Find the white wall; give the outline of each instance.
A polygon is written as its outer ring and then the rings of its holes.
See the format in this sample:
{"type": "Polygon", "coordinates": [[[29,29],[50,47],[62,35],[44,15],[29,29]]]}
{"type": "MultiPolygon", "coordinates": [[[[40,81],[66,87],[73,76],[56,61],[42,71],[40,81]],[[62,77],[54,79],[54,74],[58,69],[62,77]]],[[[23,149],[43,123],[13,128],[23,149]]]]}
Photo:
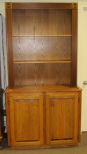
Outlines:
{"type": "Polygon", "coordinates": [[[0,13],[5,14],[4,4],[5,3],[1,2],[1,0],[0,1],[0,13]]]}
{"type": "Polygon", "coordinates": [[[87,2],[79,2],[78,5],[78,74],[77,72],[78,78],[78,84],[82,89],[82,123],[81,127],[82,131],[87,131],[87,85],[83,85],[83,81],[87,81],[87,2]]]}
{"type": "MultiPolygon", "coordinates": [[[[9,3],[10,1],[13,2],[24,2],[22,1],[27,2],[78,2],[78,64],[77,69],[78,67],[77,78],[78,86],[81,87],[83,92],[82,93],[82,122],[81,127],[82,131],[87,131],[87,93],[86,95],[87,91],[87,87],[82,85],[83,81],[87,80],[87,59],[86,61],[87,53],[87,7],[86,9],[87,5],[87,4],[86,0],[54,0],[56,1],[52,0],[29,0],[31,1],[27,0],[9,0],[9,3]]],[[[7,2],[8,0],[0,0],[0,14],[1,12],[4,16],[5,15],[5,11],[4,2],[7,2]]]]}

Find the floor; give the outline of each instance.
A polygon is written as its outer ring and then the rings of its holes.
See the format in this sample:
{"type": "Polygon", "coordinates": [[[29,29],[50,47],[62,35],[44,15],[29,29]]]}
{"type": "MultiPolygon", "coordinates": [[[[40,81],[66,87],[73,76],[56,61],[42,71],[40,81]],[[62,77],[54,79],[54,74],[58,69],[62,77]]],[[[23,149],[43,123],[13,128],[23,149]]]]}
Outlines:
{"type": "Polygon", "coordinates": [[[1,148],[0,150],[0,154],[87,154],[87,132],[84,132],[81,136],[81,142],[78,146],[67,148],[62,148],[48,149],[41,149],[27,150],[13,150],[9,148],[3,148],[5,149],[1,148]]]}

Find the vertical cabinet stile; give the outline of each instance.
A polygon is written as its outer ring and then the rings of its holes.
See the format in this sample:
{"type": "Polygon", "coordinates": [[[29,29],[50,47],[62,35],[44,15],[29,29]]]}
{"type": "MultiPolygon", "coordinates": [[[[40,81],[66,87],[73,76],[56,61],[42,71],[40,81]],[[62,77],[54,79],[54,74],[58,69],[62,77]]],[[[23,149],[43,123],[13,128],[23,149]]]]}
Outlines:
{"type": "Polygon", "coordinates": [[[9,87],[12,87],[10,88],[14,87],[14,76],[13,61],[13,47],[12,43],[13,45],[12,38],[12,4],[11,3],[7,3],[6,6],[6,31],[7,45],[7,51],[8,57],[7,55],[8,60],[7,58],[8,62],[8,78],[9,82],[8,80],[9,84],[9,87]]]}

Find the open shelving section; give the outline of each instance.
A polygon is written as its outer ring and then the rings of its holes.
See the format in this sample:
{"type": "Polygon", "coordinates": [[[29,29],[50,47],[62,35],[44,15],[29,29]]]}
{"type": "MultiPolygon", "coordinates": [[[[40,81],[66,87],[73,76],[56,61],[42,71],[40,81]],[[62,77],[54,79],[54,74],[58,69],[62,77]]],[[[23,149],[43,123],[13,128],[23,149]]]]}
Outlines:
{"type": "MultiPolygon", "coordinates": [[[[36,6],[36,8],[32,7],[28,9],[24,9],[24,8],[19,9],[15,7],[14,6],[11,12],[10,12],[12,16],[11,20],[9,22],[11,23],[12,27],[11,32],[12,50],[13,51],[12,56],[12,62],[13,72],[11,72],[11,73],[13,77],[13,81],[12,85],[17,86],[21,86],[20,83],[25,86],[27,85],[28,86],[35,81],[37,86],[41,84],[41,86],[45,84],[46,85],[51,85],[51,82],[47,82],[49,81],[47,80],[52,81],[52,85],[73,85],[72,80],[72,69],[73,71],[72,65],[73,61],[72,54],[72,38],[73,34],[72,19],[72,13],[71,9],[54,8],[46,7],[45,9],[45,6],[38,9],[36,6]],[[55,81],[55,77],[58,78],[58,81],[55,81]],[[31,79],[33,81],[30,83],[31,79]],[[22,79],[22,75],[23,77],[23,82],[22,79]],[[41,80],[41,82],[37,81],[41,80]],[[31,71],[28,70],[33,70],[31,71]],[[41,75],[40,73],[41,70],[41,75]]],[[[11,79],[10,82],[11,84],[11,79]]]]}

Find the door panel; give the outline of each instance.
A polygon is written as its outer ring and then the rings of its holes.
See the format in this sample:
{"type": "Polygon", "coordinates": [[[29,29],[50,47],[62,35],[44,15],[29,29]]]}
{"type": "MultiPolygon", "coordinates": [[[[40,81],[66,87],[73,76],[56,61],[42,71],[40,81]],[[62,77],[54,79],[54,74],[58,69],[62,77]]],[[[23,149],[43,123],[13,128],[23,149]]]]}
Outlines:
{"type": "Polygon", "coordinates": [[[12,144],[21,145],[38,145],[43,144],[43,98],[41,94],[38,94],[34,93],[32,94],[14,94],[10,97],[10,101],[9,105],[10,113],[11,131],[11,132],[12,144]]]}
{"type": "Polygon", "coordinates": [[[47,143],[50,144],[54,144],[52,145],[64,143],[65,144],[70,143],[70,144],[76,140],[78,132],[78,95],[74,93],[67,93],[61,92],[63,93],[51,93],[47,94],[46,99],[46,121],[47,133],[46,135],[47,139],[47,143]]]}
{"type": "Polygon", "coordinates": [[[40,113],[39,110],[40,112],[40,108],[39,104],[38,99],[30,99],[26,100],[23,100],[25,101],[20,103],[19,100],[15,100],[18,102],[15,102],[14,110],[16,111],[15,118],[16,134],[16,141],[22,141],[20,140],[26,141],[30,141],[28,140],[34,141],[34,140],[38,141],[40,137],[40,119],[38,118],[40,113]]]}
{"type": "Polygon", "coordinates": [[[51,130],[52,140],[61,139],[68,139],[66,138],[70,139],[69,138],[71,139],[72,138],[73,130],[73,125],[72,120],[74,119],[73,110],[74,112],[73,103],[73,99],[66,99],[62,98],[64,99],[58,98],[59,99],[55,98],[57,99],[53,98],[55,99],[50,99],[50,108],[51,124],[51,130]]]}

